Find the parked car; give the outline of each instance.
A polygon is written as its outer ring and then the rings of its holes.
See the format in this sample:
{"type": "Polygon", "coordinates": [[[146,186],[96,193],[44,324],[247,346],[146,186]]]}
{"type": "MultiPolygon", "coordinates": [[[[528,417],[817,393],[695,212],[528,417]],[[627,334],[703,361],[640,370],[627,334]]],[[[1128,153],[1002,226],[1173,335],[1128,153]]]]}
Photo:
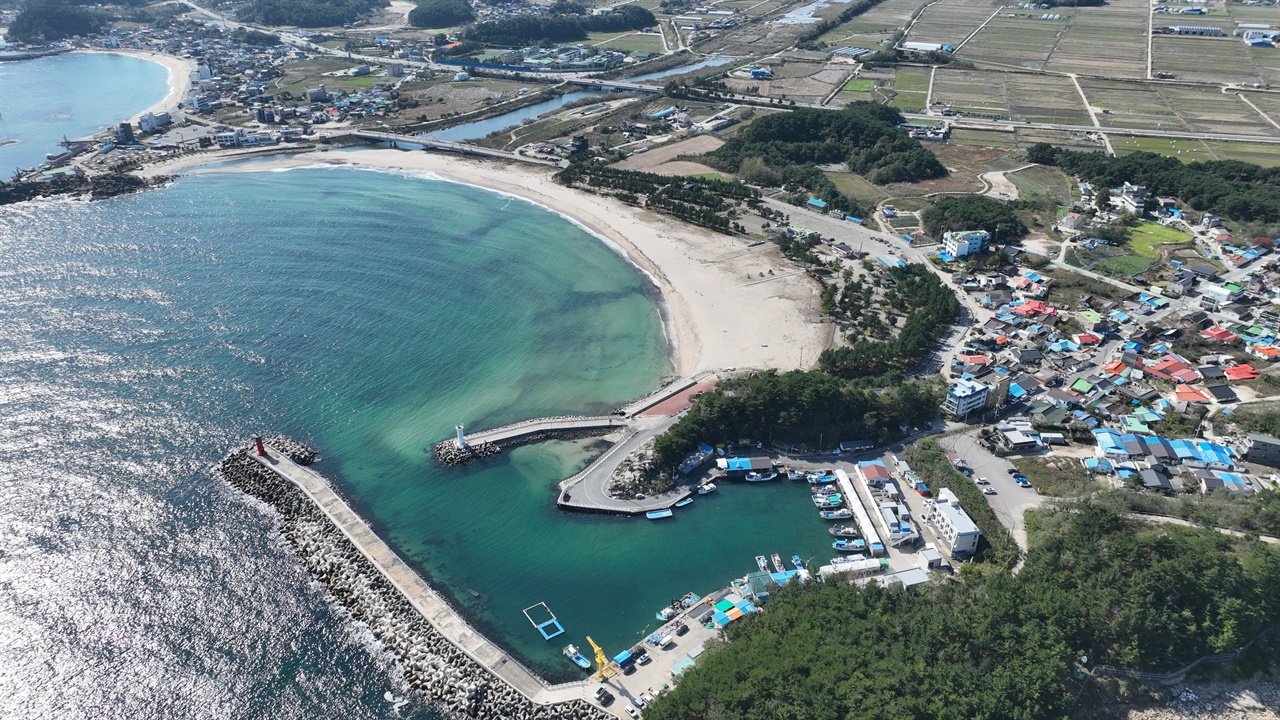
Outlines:
{"type": "MultiPolygon", "coordinates": [[[[652,703],[654,699],[653,695],[647,692],[641,692],[639,695],[639,700],[644,702],[646,705],[652,703]]],[[[641,705],[642,709],[645,706],[641,705]]]]}
{"type": "Polygon", "coordinates": [[[993,487],[988,486],[982,489],[983,494],[988,495],[994,495],[998,493],[993,487]]]}
{"type": "Polygon", "coordinates": [[[1011,468],[1007,471],[1009,475],[1019,475],[1020,471],[1016,468],[1011,468]]]}
{"type": "Polygon", "coordinates": [[[977,477],[976,483],[980,485],[989,485],[989,480],[985,477],[977,477]]]}
{"type": "Polygon", "coordinates": [[[639,720],[640,716],[639,712],[632,706],[628,704],[624,709],[627,714],[632,718],[639,720]]]}
{"type": "Polygon", "coordinates": [[[602,687],[598,687],[595,696],[596,701],[603,707],[611,705],[614,700],[614,695],[602,687]]]}

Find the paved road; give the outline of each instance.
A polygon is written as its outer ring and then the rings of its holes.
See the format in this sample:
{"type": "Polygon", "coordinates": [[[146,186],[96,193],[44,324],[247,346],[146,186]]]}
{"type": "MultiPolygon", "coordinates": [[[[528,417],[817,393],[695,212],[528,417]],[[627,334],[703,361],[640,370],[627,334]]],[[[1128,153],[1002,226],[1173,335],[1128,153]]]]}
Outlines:
{"type": "Polygon", "coordinates": [[[1045,499],[1034,490],[1019,487],[1008,472],[1014,466],[1008,460],[996,457],[981,447],[976,439],[977,429],[969,433],[947,437],[942,442],[943,446],[953,450],[965,460],[973,470],[976,477],[986,477],[996,491],[996,495],[984,495],[1000,521],[1010,532],[1024,554],[1029,546],[1023,517],[1026,510],[1040,507],[1045,499]]]}
{"type": "Polygon", "coordinates": [[[679,500],[689,495],[692,489],[690,484],[680,485],[673,491],[641,500],[611,498],[607,492],[609,481],[617,467],[628,455],[641,447],[646,442],[659,435],[677,421],[677,417],[639,419],[632,422],[637,426],[637,431],[623,442],[613,446],[580,477],[562,483],[558,505],[579,509],[631,514],[637,514],[669,507],[679,500]]]}

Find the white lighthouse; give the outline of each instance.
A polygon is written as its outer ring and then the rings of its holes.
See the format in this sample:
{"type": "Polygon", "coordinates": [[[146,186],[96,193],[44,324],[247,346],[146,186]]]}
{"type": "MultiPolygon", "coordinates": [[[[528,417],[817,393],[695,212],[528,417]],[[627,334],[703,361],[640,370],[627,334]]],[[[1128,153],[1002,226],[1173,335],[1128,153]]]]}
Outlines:
{"type": "Polygon", "coordinates": [[[467,445],[464,434],[464,427],[461,423],[455,426],[456,434],[456,443],[458,448],[466,448],[467,445]]]}

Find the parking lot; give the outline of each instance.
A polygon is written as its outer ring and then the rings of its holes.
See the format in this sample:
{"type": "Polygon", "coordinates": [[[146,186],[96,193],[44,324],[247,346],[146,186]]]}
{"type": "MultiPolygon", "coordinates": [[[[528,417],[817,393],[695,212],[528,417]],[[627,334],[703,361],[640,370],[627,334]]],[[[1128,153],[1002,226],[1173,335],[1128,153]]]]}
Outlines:
{"type": "Polygon", "coordinates": [[[1025,553],[1027,542],[1024,515],[1026,510],[1039,507],[1044,499],[1033,489],[1019,487],[1008,472],[1014,466],[1008,460],[994,456],[978,443],[975,432],[951,436],[942,440],[942,445],[960,455],[972,469],[975,477],[986,477],[996,494],[984,496],[1001,522],[1010,532],[1019,546],[1025,553]]]}

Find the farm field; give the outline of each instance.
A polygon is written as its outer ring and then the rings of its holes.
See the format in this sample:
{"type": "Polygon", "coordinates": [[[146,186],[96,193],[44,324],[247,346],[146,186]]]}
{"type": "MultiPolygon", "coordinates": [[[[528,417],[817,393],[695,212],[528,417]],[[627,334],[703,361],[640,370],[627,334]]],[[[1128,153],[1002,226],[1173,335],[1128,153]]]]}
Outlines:
{"type": "Polygon", "coordinates": [[[873,49],[881,42],[890,38],[897,30],[906,26],[914,12],[928,4],[929,0],[886,0],[860,16],[829,31],[817,40],[831,46],[861,46],[873,49]]]}
{"type": "Polygon", "coordinates": [[[1135,137],[1111,137],[1111,144],[1119,156],[1141,151],[1176,157],[1184,163],[1196,161],[1209,161],[1218,159],[1201,140],[1171,140],[1159,138],[1135,137]]]}
{"type": "Polygon", "coordinates": [[[825,174],[833,183],[842,194],[854,199],[867,206],[874,206],[888,195],[881,188],[871,183],[861,176],[856,174],[843,172],[826,172],[825,174]]]}
{"type": "MultiPolygon", "coordinates": [[[[1171,72],[1177,79],[1212,83],[1251,84],[1267,82],[1253,58],[1258,49],[1247,46],[1239,38],[1156,35],[1153,39],[1153,72],[1171,72]]],[[[1275,54],[1274,48],[1265,52],[1275,54]]],[[[1201,18],[1197,18],[1196,24],[1200,24],[1201,18]]]]}
{"type": "Polygon", "coordinates": [[[1151,260],[1159,260],[1161,256],[1160,247],[1166,245],[1178,245],[1187,243],[1192,239],[1192,235],[1152,222],[1142,222],[1130,229],[1131,238],[1128,244],[1129,249],[1144,258],[1151,260]]]}
{"type": "Polygon", "coordinates": [[[986,70],[955,70],[940,67],[935,74],[933,102],[949,106],[962,113],[1036,122],[1089,125],[1090,119],[1071,82],[1067,78],[1026,73],[1009,73],[986,70]]]}
{"type": "Polygon", "coordinates": [[[1069,25],[1070,10],[1065,8],[1055,8],[1050,11],[1001,11],[956,54],[981,66],[987,64],[1036,70],[1042,69],[1069,25]],[[1064,18],[1059,20],[1040,19],[1044,14],[1064,18]]]}
{"type": "Polygon", "coordinates": [[[895,93],[892,103],[893,107],[904,112],[923,112],[926,106],[930,77],[930,68],[902,67],[896,70],[892,88],[895,93]]]}
{"type": "MultiPolygon", "coordinates": [[[[1073,9],[1065,31],[1042,69],[1055,72],[1142,78],[1146,77],[1146,36],[1149,7],[1148,0],[1109,0],[1106,5],[1098,7],[1084,7],[1073,9]]],[[[1064,8],[1055,8],[1052,12],[1061,12],[1064,8]]]]}
{"type": "Polygon", "coordinates": [[[1274,136],[1278,130],[1235,94],[1224,94],[1215,88],[1198,88],[1154,83],[1085,79],[1079,81],[1091,105],[1106,111],[1098,116],[1105,127],[1159,130],[1170,130],[1274,136]]]}
{"type": "Polygon", "coordinates": [[[663,53],[665,49],[661,37],[655,34],[630,33],[599,43],[597,47],[635,53],[645,53],[656,54],[663,53]]]}
{"type": "Polygon", "coordinates": [[[938,0],[927,8],[920,16],[905,40],[919,42],[933,42],[958,46],[999,8],[989,0],[938,0]]]}

